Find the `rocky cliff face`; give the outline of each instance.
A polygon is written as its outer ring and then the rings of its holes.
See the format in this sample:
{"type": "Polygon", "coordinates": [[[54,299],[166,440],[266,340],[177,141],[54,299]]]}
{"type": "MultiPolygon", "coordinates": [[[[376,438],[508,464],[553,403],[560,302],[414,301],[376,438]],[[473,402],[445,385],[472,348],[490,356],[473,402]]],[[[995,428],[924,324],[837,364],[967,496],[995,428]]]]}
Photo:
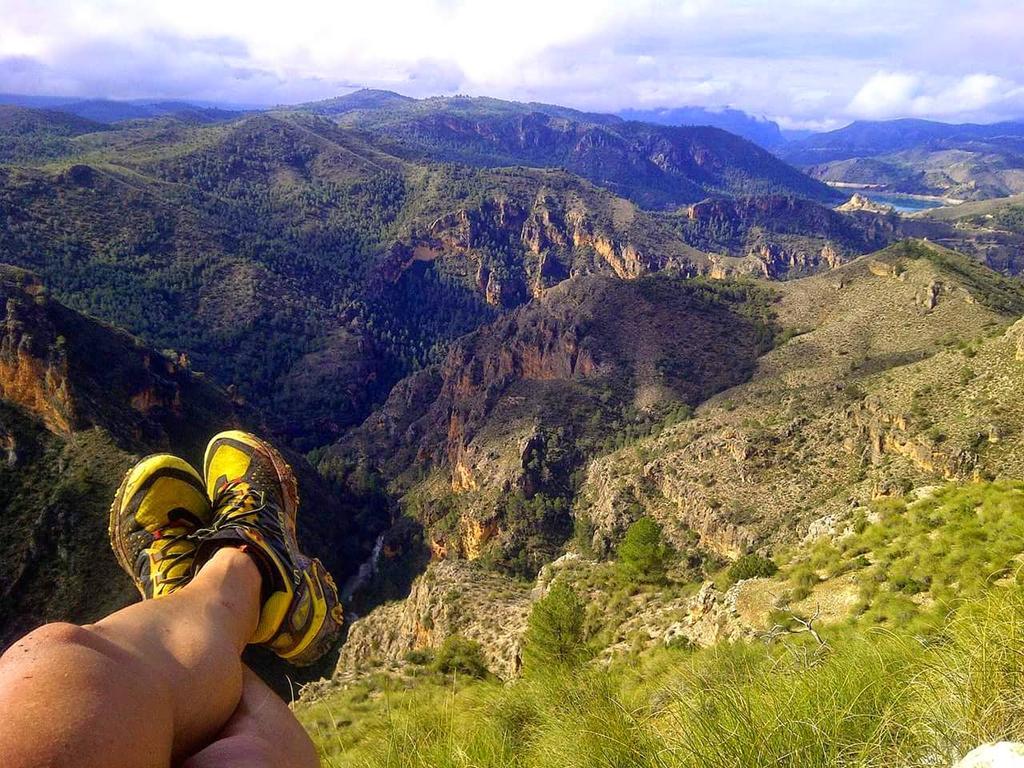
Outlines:
{"type": "Polygon", "coordinates": [[[775,195],[755,198],[711,199],[689,206],[680,224],[680,233],[693,247],[727,257],[718,259],[719,270],[753,274],[772,279],[780,279],[804,276],[835,267],[859,255],[884,247],[899,235],[901,224],[898,216],[873,212],[841,213],[806,200],[775,195]]]}
{"type": "MultiPolygon", "coordinates": [[[[1007,406],[1018,401],[1024,354],[1020,321],[1003,330],[1024,308],[1024,290],[940,248],[919,244],[895,247],[809,279],[782,285],[775,309],[780,323],[797,334],[760,358],[751,379],[713,396],[698,407],[694,417],[590,461],[570,512],[592,528],[594,554],[609,557],[629,524],[640,514],[655,517],[679,552],[711,551],[727,558],[822,536],[838,536],[873,498],[904,495],[907,489],[945,480],[1024,474],[1024,410],[1007,406]],[[959,397],[949,398],[949,382],[955,379],[959,397]]],[[[484,640],[489,662],[504,676],[515,672],[515,643],[497,643],[494,627],[508,625],[508,635],[518,640],[529,603],[524,593],[488,613],[495,600],[479,592],[449,613],[437,596],[452,582],[487,584],[489,594],[506,593],[493,571],[474,571],[461,558],[485,556],[508,535],[509,518],[487,512],[484,504],[495,466],[507,466],[508,489],[527,476],[530,452],[538,447],[525,429],[515,440],[511,427],[487,440],[489,425],[464,442],[454,462],[408,492],[420,501],[450,499],[445,523],[429,513],[423,517],[434,562],[429,569],[449,574],[440,591],[420,581],[408,601],[391,605],[357,622],[343,669],[354,670],[378,649],[395,659],[413,647],[436,646],[454,630],[484,640]],[[466,625],[451,622],[458,613],[470,616],[466,625]]],[[[844,620],[858,600],[857,585],[842,573],[796,604],[785,605],[788,586],[775,580],[746,580],[723,591],[708,582],[693,596],[635,595],[611,613],[597,573],[602,566],[571,553],[540,570],[535,600],[554,577],[570,579],[600,621],[621,622],[608,636],[607,654],[658,644],[707,645],[769,632],[773,607],[816,615],[822,624],[844,620]]],[[[483,380],[472,377],[474,354],[420,382],[434,396],[452,382],[465,397],[483,380]]],[[[529,368],[535,376],[572,376],[561,356],[559,366],[538,364],[529,368]]],[[[594,372],[579,379],[599,378],[607,360],[593,345],[594,372]]],[[[503,425],[510,424],[509,411],[495,412],[503,425]]],[[[584,334],[573,348],[578,350],[594,335],[584,334]]]]}
{"type": "Polygon", "coordinates": [[[657,272],[720,277],[749,273],[771,279],[784,279],[832,269],[854,257],[883,247],[899,235],[899,217],[868,212],[838,213],[814,202],[783,196],[735,199],[713,198],[692,205],[677,213],[656,217],[596,189],[560,189],[558,176],[500,178],[496,171],[492,182],[500,189],[475,206],[446,211],[425,222],[406,238],[393,244],[380,262],[380,277],[393,283],[417,262],[462,264],[466,287],[479,293],[488,304],[500,308],[514,307],[574,275],[599,274],[631,279],[657,272]]]}
{"type": "Polygon", "coordinates": [[[489,670],[505,680],[516,676],[520,669],[520,645],[531,603],[529,588],[464,562],[445,561],[432,564],[413,584],[407,599],[379,607],[366,617],[356,618],[350,628],[338,665],[340,671],[353,670],[374,660],[402,660],[409,651],[438,648],[450,635],[458,634],[481,644],[489,670]]]}
{"type": "Polygon", "coordinates": [[[469,265],[462,269],[468,287],[482,295],[488,304],[501,308],[513,308],[573,275],[600,274],[629,279],[664,270],[688,274],[706,273],[710,268],[707,258],[674,235],[663,223],[622,200],[594,188],[568,189],[564,175],[517,176],[495,172],[484,177],[494,185],[478,205],[445,211],[425,221],[406,238],[391,245],[378,267],[382,279],[393,283],[416,262],[450,261],[469,265]]]}
{"type": "Polygon", "coordinates": [[[567,508],[574,492],[572,473],[607,437],[607,430],[645,421],[700,400],[750,374],[757,354],[769,344],[774,331],[764,297],[745,288],[690,283],[668,278],[648,278],[632,282],[593,277],[567,281],[535,302],[456,344],[441,367],[418,374],[397,386],[386,404],[335,450],[340,455],[366,459],[381,470],[410,512],[423,523],[435,558],[527,557],[533,570],[554,554],[572,527],[567,508]],[[712,341],[728,337],[727,354],[712,341]]]}
{"type": "Polygon", "coordinates": [[[46,293],[41,282],[32,274],[11,269],[4,274],[4,282],[0,284],[0,295],[6,306],[6,315],[0,331],[0,398],[13,402],[40,418],[53,431],[68,433],[75,420],[67,378],[67,354],[63,340],[59,343],[54,327],[45,319],[46,293]]]}
{"type": "Polygon", "coordinates": [[[846,212],[864,211],[869,213],[888,214],[893,214],[895,210],[892,206],[876,203],[860,193],[854,193],[847,202],[836,208],[836,210],[846,212]]]}
{"type": "Polygon", "coordinates": [[[186,358],[171,359],[143,347],[129,336],[70,311],[48,297],[48,292],[36,275],[4,266],[0,275],[0,296],[7,310],[0,331],[0,397],[38,418],[53,432],[64,435],[96,425],[103,425],[128,447],[136,445],[167,445],[179,439],[187,421],[201,413],[230,422],[234,407],[211,386],[189,372],[186,358]]]}

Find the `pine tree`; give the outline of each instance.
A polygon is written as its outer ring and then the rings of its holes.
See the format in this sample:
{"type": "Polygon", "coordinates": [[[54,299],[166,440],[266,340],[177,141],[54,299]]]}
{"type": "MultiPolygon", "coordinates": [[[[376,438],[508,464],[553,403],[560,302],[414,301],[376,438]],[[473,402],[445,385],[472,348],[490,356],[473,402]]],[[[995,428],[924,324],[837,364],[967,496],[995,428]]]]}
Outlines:
{"type": "Polygon", "coordinates": [[[547,595],[535,604],[528,620],[528,627],[524,638],[523,657],[525,671],[530,674],[555,667],[570,667],[578,665],[586,658],[586,649],[584,641],[584,606],[573,589],[562,582],[556,582],[550,589],[547,595]]]}
{"type": "Polygon", "coordinates": [[[622,571],[626,576],[642,583],[660,583],[665,580],[670,550],[664,539],[661,526],[649,517],[641,517],[630,525],[618,549],[619,564],[622,571]]]}

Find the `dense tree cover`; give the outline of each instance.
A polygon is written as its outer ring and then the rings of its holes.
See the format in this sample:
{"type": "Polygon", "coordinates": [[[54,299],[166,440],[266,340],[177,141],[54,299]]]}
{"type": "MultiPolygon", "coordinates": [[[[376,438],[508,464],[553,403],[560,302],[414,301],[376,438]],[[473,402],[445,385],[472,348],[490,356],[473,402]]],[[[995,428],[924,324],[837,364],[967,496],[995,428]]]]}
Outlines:
{"type": "Polygon", "coordinates": [[[1024,234],[1024,205],[1009,205],[997,211],[993,217],[993,223],[1001,227],[1011,231],[1024,234]]]}
{"type": "Polygon", "coordinates": [[[362,419],[400,377],[439,358],[447,342],[495,316],[466,275],[437,264],[415,264],[393,282],[380,278],[379,263],[398,234],[399,218],[410,202],[406,170],[394,161],[380,161],[366,146],[340,147],[331,133],[328,140],[301,121],[261,118],[184,133],[145,125],[108,132],[87,148],[89,163],[54,172],[0,166],[0,260],[37,270],[59,298],[76,308],[130,330],[161,349],[186,351],[194,369],[205,371],[266,412],[269,424],[307,448],[334,439],[338,431],[362,419]],[[120,143],[135,141],[122,155],[120,143]]]}
{"type": "MultiPolygon", "coordinates": [[[[193,369],[206,372],[266,413],[269,425],[304,449],[329,442],[368,413],[402,376],[441,359],[449,342],[529,299],[531,291],[577,273],[611,271],[591,248],[562,245],[534,254],[523,241],[522,224],[539,201],[563,230],[568,209],[585,212],[590,231],[617,233],[614,213],[624,202],[564,171],[525,169],[482,170],[452,165],[408,165],[356,135],[316,116],[260,115],[223,125],[187,126],[172,120],[144,121],[67,138],[66,167],[0,167],[0,260],[37,270],[61,301],[131,331],[160,349],[186,352],[193,369]],[[456,211],[468,217],[468,252],[417,262],[400,249],[416,242],[433,242],[435,223],[456,211]]],[[[667,234],[662,226],[638,212],[616,237],[658,253],[667,234]]]]}
{"type": "Polygon", "coordinates": [[[735,135],[710,127],[661,126],[575,112],[552,106],[455,97],[412,101],[383,101],[341,114],[340,120],[389,142],[392,151],[407,156],[489,167],[517,165],[566,169],[650,208],[670,208],[715,194],[790,194],[830,202],[838,197],[835,192],[786,165],[764,150],[735,135]]]}
{"type": "Polygon", "coordinates": [[[742,556],[729,566],[728,575],[730,581],[737,582],[745,579],[769,577],[773,575],[778,571],[778,567],[771,559],[755,553],[750,553],[742,556]]]}
{"type": "Polygon", "coordinates": [[[37,110],[0,104],[0,163],[42,158],[46,159],[59,157],[68,153],[72,147],[71,137],[91,132],[106,130],[106,126],[92,121],[61,112],[49,110],[37,110]]]}

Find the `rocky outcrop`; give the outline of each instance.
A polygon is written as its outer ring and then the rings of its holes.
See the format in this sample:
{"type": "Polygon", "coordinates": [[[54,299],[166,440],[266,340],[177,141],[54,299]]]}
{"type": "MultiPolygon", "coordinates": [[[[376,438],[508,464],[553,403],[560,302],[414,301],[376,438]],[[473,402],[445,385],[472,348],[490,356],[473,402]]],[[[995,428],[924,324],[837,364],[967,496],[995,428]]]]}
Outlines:
{"type": "Polygon", "coordinates": [[[59,335],[46,314],[47,299],[45,287],[33,274],[16,270],[9,270],[0,275],[0,300],[4,301],[6,312],[0,331],[0,398],[16,404],[38,417],[53,431],[68,434],[77,420],[69,389],[67,351],[64,339],[59,335]]]}
{"type": "Polygon", "coordinates": [[[748,259],[751,263],[751,270],[764,278],[778,279],[794,274],[805,274],[816,271],[821,268],[834,268],[842,263],[843,259],[831,243],[826,243],[818,249],[791,248],[767,242],[763,242],[748,253],[748,259]]]}
{"type": "Polygon", "coordinates": [[[175,440],[188,423],[202,417],[229,423],[235,420],[235,409],[218,389],[187,370],[180,355],[171,358],[147,348],[128,335],[73,312],[49,298],[45,288],[34,274],[0,265],[0,298],[6,310],[0,329],[0,398],[39,418],[53,432],[64,436],[93,425],[103,425],[127,448],[166,444],[175,440]]]}
{"type": "Polygon", "coordinates": [[[1013,344],[1015,352],[1015,359],[1019,361],[1024,361],[1024,319],[1021,319],[1010,326],[1005,333],[1004,337],[1013,344]]]}
{"type": "Polygon", "coordinates": [[[835,268],[858,255],[880,248],[892,241],[898,234],[898,217],[860,211],[854,214],[845,214],[809,201],[777,195],[753,198],[706,200],[688,207],[683,231],[688,243],[702,250],[726,255],[738,260],[724,270],[755,274],[772,279],[783,279],[835,268]]]}
{"type": "MultiPolygon", "coordinates": [[[[694,282],[651,277],[632,281],[591,277],[571,280],[547,292],[541,300],[519,310],[455,344],[440,368],[416,375],[397,387],[383,408],[344,441],[336,450],[368,459],[383,472],[409,509],[425,524],[434,557],[479,557],[488,550],[503,551],[544,545],[545,557],[553,555],[571,530],[568,508],[573,489],[570,477],[626,409],[656,411],[696,402],[748,375],[758,353],[773,333],[762,321],[742,316],[694,282]],[[728,355],[704,340],[730,337],[728,355]]],[[[733,538],[740,549],[750,537],[738,527],[728,537],[693,519],[692,523],[712,537],[733,538]]],[[[597,527],[606,542],[628,523],[614,510],[615,522],[597,527]]]]}
{"type": "MultiPolygon", "coordinates": [[[[541,189],[533,200],[503,196],[489,197],[477,206],[448,212],[434,219],[424,229],[411,235],[408,242],[395,242],[384,256],[378,270],[385,281],[394,282],[415,262],[449,258],[473,261],[473,288],[481,293],[487,303],[497,307],[513,307],[568,278],[573,273],[611,274],[624,279],[634,279],[648,273],[671,268],[687,271],[704,271],[705,267],[680,254],[681,242],[673,248],[648,248],[636,242],[630,232],[621,231],[609,223],[597,223],[601,212],[590,209],[582,199],[560,200],[541,189]],[[522,254],[518,260],[501,263],[494,261],[493,248],[501,245],[506,252],[522,254]]],[[[604,196],[595,194],[595,201],[608,204],[604,196]]]]}
{"type": "Polygon", "coordinates": [[[756,629],[742,619],[737,605],[744,582],[737,583],[722,594],[711,581],[704,583],[696,595],[689,601],[686,614],[683,619],[669,626],[663,636],[663,644],[672,645],[683,641],[701,647],[706,647],[725,641],[731,641],[750,638],[756,629]]]}
{"type": "Polygon", "coordinates": [[[1024,742],[1003,742],[984,744],[972,750],[952,767],[954,768],[1024,768],[1024,742]]]}
{"type": "Polygon", "coordinates": [[[874,202],[867,197],[859,193],[854,193],[847,202],[837,207],[835,210],[845,212],[862,212],[882,214],[886,215],[895,213],[895,209],[891,206],[874,202]]]}
{"type": "Polygon", "coordinates": [[[520,645],[531,603],[530,590],[524,586],[464,562],[446,561],[432,564],[415,580],[408,598],[378,607],[367,616],[354,619],[338,664],[338,671],[349,671],[374,660],[402,660],[410,651],[438,648],[448,636],[456,634],[481,643],[489,671],[506,680],[518,674],[520,667],[520,645]]]}
{"type": "Polygon", "coordinates": [[[839,267],[836,274],[785,284],[778,311],[790,327],[815,328],[762,357],[751,383],[739,386],[699,408],[694,419],[588,464],[574,513],[593,524],[595,549],[606,554],[640,513],[657,519],[674,545],[692,548],[695,532],[699,545],[729,558],[804,533],[813,520],[863,505],[878,496],[901,495],[910,487],[943,480],[968,480],[1000,473],[1015,477],[1020,463],[1009,446],[1019,434],[1014,422],[994,408],[996,390],[1009,399],[1017,382],[1019,326],[984,343],[984,354],[977,351],[978,340],[999,322],[991,310],[972,299],[967,266],[954,261],[946,271],[929,258],[912,259],[913,252],[898,248],[839,267]],[[969,348],[944,341],[952,337],[975,340],[969,348]]]}

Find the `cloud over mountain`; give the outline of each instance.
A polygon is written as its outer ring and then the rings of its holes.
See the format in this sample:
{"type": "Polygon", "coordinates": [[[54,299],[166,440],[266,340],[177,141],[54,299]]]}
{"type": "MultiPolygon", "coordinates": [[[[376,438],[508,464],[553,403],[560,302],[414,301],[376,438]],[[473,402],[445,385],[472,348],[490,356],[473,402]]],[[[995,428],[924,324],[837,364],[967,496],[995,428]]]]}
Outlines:
{"type": "Polygon", "coordinates": [[[144,4],[115,0],[56,0],[42,4],[0,0],[0,91],[68,95],[184,98],[270,105],[326,97],[358,85],[389,88],[416,96],[460,92],[563,103],[588,109],[614,110],[626,107],[733,106],[777,119],[785,126],[827,126],[859,117],[925,116],[950,119],[995,120],[1024,115],[1024,83],[1018,34],[1024,23],[1024,7],[1010,0],[911,0],[899,3],[860,0],[839,4],[822,0],[781,0],[770,4],[754,0],[636,0],[627,3],[610,0],[526,0],[513,4],[451,0],[382,0],[369,4],[298,0],[273,6],[236,1],[162,0],[144,4]]]}

